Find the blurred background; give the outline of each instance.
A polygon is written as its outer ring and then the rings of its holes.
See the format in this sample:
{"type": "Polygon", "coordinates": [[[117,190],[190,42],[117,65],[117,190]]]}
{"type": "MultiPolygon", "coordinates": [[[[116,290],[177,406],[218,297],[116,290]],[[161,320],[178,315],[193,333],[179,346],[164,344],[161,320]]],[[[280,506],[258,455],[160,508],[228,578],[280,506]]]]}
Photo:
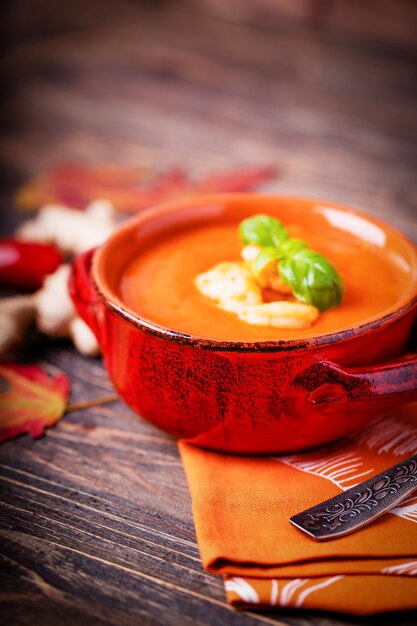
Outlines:
{"type": "Polygon", "coordinates": [[[27,179],[61,163],[111,163],[148,166],[161,170],[179,165],[196,178],[242,166],[276,166],[279,175],[262,189],[279,193],[310,195],[345,202],[386,219],[417,239],[416,219],[416,86],[417,4],[414,0],[110,0],[3,0],[1,7],[2,60],[1,65],[2,96],[0,153],[2,174],[0,184],[3,232],[12,232],[20,218],[12,200],[16,189],[27,179]]]}

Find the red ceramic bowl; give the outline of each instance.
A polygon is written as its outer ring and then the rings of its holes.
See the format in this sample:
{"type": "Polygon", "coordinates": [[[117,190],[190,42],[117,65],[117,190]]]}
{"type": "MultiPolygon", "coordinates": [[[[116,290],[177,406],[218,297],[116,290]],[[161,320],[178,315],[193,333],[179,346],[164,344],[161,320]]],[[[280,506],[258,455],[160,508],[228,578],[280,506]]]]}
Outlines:
{"type": "Polygon", "coordinates": [[[417,355],[408,354],[417,304],[417,249],[409,240],[389,226],[373,218],[336,204],[306,199],[234,194],[202,197],[174,202],[145,211],[121,227],[104,246],[75,259],[70,285],[71,293],[78,311],[97,336],[108,372],[121,398],[138,414],[169,433],[213,449],[243,453],[273,453],[307,448],[337,439],[362,426],[391,406],[417,399],[417,355]],[[133,255],[156,235],[184,224],[195,224],[226,219],[240,220],[259,211],[282,216],[284,210],[290,222],[307,221],[309,228],[328,226],[353,233],[365,242],[379,246],[394,259],[404,287],[396,304],[378,317],[336,332],[306,339],[249,343],[220,341],[186,334],[142,318],[119,299],[118,288],[121,272],[133,255]]]}

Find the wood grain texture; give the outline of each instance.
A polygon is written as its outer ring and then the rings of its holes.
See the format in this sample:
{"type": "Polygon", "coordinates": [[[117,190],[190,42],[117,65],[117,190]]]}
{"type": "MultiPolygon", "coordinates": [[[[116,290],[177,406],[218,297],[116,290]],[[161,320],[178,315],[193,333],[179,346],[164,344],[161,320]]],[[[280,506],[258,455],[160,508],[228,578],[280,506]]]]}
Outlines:
{"type": "MultiPolygon", "coordinates": [[[[185,165],[196,175],[240,164],[279,164],[284,174],[268,191],[311,195],[348,203],[386,219],[417,240],[415,64],[409,25],[398,27],[384,39],[382,27],[358,27],[363,6],[342,29],[319,26],[309,19],[269,23],[266,29],[205,16],[181,3],[151,3],[147,7],[123,1],[112,11],[108,0],[104,14],[46,30],[43,36],[23,35],[6,41],[2,77],[9,94],[2,108],[3,131],[0,140],[0,155],[4,164],[0,190],[5,230],[10,232],[21,217],[11,211],[11,195],[20,180],[61,160],[140,162],[185,165]]],[[[337,626],[352,624],[410,625],[414,623],[413,616],[386,616],[371,620],[298,613],[239,614],[227,606],[221,581],[201,570],[187,488],[175,441],[133,415],[120,401],[71,413],[37,442],[23,436],[0,447],[0,623],[11,625],[200,625],[250,625],[271,624],[337,626]]],[[[34,341],[30,356],[67,372],[72,380],[72,403],[112,394],[112,386],[99,360],[82,358],[65,343],[47,344],[34,341]]],[[[339,1],[339,8],[325,23],[335,24],[347,6],[339,1]]],[[[416,20],[417,12],[408,4],[404,19],[416,20]]]]}

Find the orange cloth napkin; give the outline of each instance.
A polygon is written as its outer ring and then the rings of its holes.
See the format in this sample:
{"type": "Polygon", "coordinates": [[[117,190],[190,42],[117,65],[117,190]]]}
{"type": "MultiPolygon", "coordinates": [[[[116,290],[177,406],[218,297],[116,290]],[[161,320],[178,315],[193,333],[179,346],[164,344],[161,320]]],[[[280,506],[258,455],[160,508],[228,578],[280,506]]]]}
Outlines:
{"type": "Polygon", "coordinates": [[[178,444],[190,488],[196,531],[203,565],[209,571],[224,576],[228,602],[237,607],[288,607],[337,611],[356,615],[417,608],[417,494],[412,496],[372,524],[345,537],[321,543],[310,540],[288,522],[291,516],[325,500],[417,452],[417,403],[395,410],[363,430],[340,442],[312,451],[284,456],[256,457],[233,456],[200,449],[184,441],[178,444]]]}

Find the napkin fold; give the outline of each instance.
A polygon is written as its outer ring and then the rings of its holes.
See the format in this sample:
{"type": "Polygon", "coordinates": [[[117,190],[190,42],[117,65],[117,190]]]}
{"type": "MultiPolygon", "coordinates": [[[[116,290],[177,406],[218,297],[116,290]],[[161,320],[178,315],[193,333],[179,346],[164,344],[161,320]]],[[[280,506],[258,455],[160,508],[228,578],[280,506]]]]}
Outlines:
{"type": "Polygon", "coordinates": [[[203,565],[207,570],[224,577],[227,601],[235,607],[287,607],[328,610],[358,615],[417,608],[417,495],[412,495],[393,510],[366,527],[342,538],[319,543],[308,538],[289,523],[290,517],[347,489],[417,452],[417,402],[394,410],[364,429],[337,443],[311,451],[283,456],[255,457],[234,456],[201,449],[185,441],[179,441],[179,448],[190,489],[197,537],[203,565]]]}

